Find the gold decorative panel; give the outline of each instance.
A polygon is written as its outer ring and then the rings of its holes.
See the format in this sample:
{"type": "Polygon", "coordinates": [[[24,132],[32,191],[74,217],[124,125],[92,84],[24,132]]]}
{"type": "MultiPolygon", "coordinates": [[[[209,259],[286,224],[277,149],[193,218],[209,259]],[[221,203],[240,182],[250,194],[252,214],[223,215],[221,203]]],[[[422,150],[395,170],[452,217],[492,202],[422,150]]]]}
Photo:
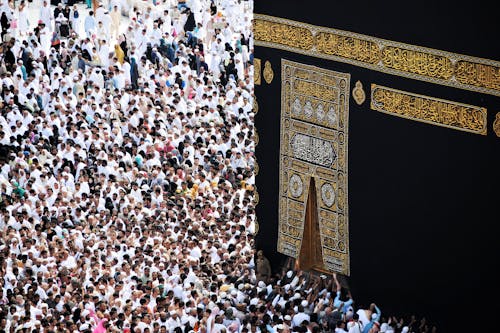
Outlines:
{"type": "Polygon", "coordinates": [[[307,203],[311,178],[315,180],[319,226],[324,269],[349,275],[347,172],[348,122],[350,74],[326,70],[316,67],[289,61],[283,59],[281,69],[282,98],[281,103],[280,155],[279,224],[278,251],[294,258],[299,258],[304,229],[307,203]]]}
{"type": "Polygon", "coordinates": [[[261,59],[257,58],[254,58],[254,64],[253,62],[254,68],[254,84],[256,85],[260,85],[261,83],[261,59]]]}
{"type": "Polygon", "coordinates": [[[372,84],[371,93],[371,109],[393,115],[409,119],[454,129],[483,135],[487,135],[487,110],[481,107],[425,96],[372,84]]]}
{"type": "Polygon", "coordinates": [[[385,40],[368,36],[335,29],[323,27],[265,15],[254,14],[254,27],[255,45],[260,46],[281,49],[288,51],[350,64],[390,74],[483,93],[500,97],[500,62],[443,51],[385,40]]]}

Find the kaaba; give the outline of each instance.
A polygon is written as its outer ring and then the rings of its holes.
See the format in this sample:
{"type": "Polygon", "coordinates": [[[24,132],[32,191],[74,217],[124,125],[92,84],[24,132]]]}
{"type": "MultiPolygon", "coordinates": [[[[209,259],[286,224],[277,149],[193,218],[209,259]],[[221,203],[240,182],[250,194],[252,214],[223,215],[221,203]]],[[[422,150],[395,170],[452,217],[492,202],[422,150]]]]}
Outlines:
{"type": "Polygon", "coordinates": [[[497,40],[499,22],[492,8],[477,2],[463,4],[447,1],[422,1],[410,3],[391,1],[255,1],[253,29],[255,48],[254,70],[256,103],[255,111],[258,204],[256,208],[259,229],[255,246],[263,251],[277,270],[290,258],[297,259],[313,270],[342,273],[346,277],[357,308],[376,302],[385,315],[416,315],[436,324],[439,332],[494,329],[495,306],[499,291],[496,275],[499,261],[498,206],[500,183],[500,46],[497,40]]]}

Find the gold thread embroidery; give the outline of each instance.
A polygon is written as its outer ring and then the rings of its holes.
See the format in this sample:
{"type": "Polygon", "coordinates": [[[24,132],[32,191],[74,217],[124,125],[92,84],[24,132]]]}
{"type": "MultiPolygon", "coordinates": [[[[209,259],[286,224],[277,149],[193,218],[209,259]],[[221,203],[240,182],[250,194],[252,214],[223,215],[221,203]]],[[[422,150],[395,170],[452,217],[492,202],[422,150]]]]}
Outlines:
{"type": "Polygon", "coordinates": [[[254,84],[256,85],[260,85],[261,83],[261,60],[258,58],[254,58],[254,84]]]}
{"type": "Polygon", "coordinates": [[[264,80],[268,83],[266,84],[271,84],[272,81],[274,77],[274,73],[270,62],[268,61],[266,61],[264,67],[263,74],[264,80]]]}
{"type": "Polygon", "coordinates": [[[382,51],[382,63],[388,68],[432,78],[436,78],[445,80],[449,80],[453,74],[453,66],[451,60],[443,56],[431,54],[429,53],[404,49],[398,47],[386,46],[382,51]]]}
{"type": "Polygon", "coordinates": [[[487,88],[491,89],[500,90],[500,68],[495,66],[488,65],[475,63],[466,61],[458,61],[457,63],[455,76],[457,81],[464,84],[473,85],[487,88]]]}
{"type": "Polygon", "coordinates": [[[325,32],[318,32],[315,37],[315,41],[316,51],[328,55],[334,55],[346,58],[349,58],[368,63],[375,64],[379,62],[380,58],[380,50],[377,45],[377,44],[367,40],[359,39],[348,36],[341,36],[337,34],[325,32]]]}
{"type": "Polygon", "coordinates": [[[268,22],[261,20],[254,20],[254,39],[274,43],[279,43],[299,48],[303,50],[310,50],[313,45],[313,35],[309,29],[280,23],[281,22],[268,22]]]}
{"type": "Polygon", "coordinates": [[[355,87],[354,87],[352,92],[353,98],[358,105],[362,105],[364,102],[366,98],[366,95],[363,89],[363,87],[362,83],[358,80],[355,84],[355,87]]]}
{"type": "Polygon", "coordinates": [[[412,93],[372,84],[371,95],[371,109],[404,118],[459,130],[483,135],[487,135],[487,110],[484,108],[441,99],[412,93]]]}
{"type": "Polygon", "coordinates": [[[496,115],[495,119],[493,123],[493,129],[498,138],[499,136],[500,138],[500,113],[499,111],[496,115]]]}
{"type": "Polygon", "coordinates": [[[335,29],[317,26],[290,20],[259,14],[254,14],[254,34],[255,45],[260,46],[280,49],[325,59],[342,62],[390,74],[492,95],[500,97],[500,62],[396,42],[335,29]]]}
{"type": "MultiPolygon", "coordinates": [[[[253,186],[254,196],[254,207],[255,207],[259,204],[260,198],[258,191],[258,189],[256,185],[253,186]]],[[[258,133],[256,128],[254,126],[253,133],[253,137],[255,146],[255,150],[259,143],[259,138],[258,133]]],[[[254,156],[255,158],[254,171],[256,176],[259,172],[259,166],[258,161],[256,156],[254,156]]],[[[256,236],[259,230],[259,225],[257,221],[257,217],[255,217],[255,234],[256,236]]],[[[258,106],[255,95],[254,98],[254,105],[253,103],[255,114],[258,110],[258,106]]]]}
{"type": "Polygon", "coordinates": [[[349,275],[349,256],[347,222],[348,205],[347,198],[347,142],[350,78],[349,74],[331,71],[282,59],[281,70],[281,107],[279,205],[279,225],[278,252],[297,258],[300,254],[310,182],[314,178],[316,186],[321,245],[323,250],[323,268],[349,275]]]}

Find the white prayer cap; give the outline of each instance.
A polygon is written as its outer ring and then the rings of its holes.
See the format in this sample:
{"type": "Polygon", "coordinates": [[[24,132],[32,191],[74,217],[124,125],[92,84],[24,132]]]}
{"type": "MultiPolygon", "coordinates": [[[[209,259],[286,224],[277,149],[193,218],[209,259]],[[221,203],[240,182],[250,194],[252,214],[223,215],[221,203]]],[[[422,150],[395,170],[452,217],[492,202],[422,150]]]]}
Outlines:
{"type": "Polygon", "coordinates": [[[293,271],[289,270],[286,274],[287,277],[290,278],[292,277],[293,273],[293,271]]]}

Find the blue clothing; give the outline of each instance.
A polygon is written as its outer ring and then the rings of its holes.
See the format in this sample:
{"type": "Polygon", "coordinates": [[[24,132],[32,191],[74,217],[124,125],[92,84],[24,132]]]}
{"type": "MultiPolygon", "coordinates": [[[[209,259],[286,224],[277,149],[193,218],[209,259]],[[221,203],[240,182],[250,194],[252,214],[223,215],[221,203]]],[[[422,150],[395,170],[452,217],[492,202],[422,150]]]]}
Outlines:
{"type": "Polygon", "coordinates": [[[339,309],[341,312],[346,313],[349,307],[353,304],[353,300],[351,299],[350,299],[346,301],[341,301],[340,298],[341,293],[338,291],[333,303],[334,307],[337,307],[338,309],[343,302],[343,306],[344,305],[342,309],[339,309]]]}
{"type": "Polygon", "coordinates": [[[95,122],[94,118],[90,115],[87,115],[85,118],[85,119],[87,122],[88,123],[91,125],[95,122]]]}
{"type": "Polygon", "coordinates": [[[23,80],[27,80],[27,76],[28,78],[27,74],[26,67],[23,65],[21,65],[21,68],[23,80]]]}
{"type": "Polygon", "coordinates": [[[90,30],[92,30],[96,28],[96,22],[94,17],[92,16],[87,16],[85,19],[84,24],[84,28],[86,33],[88,34],[90,30]]]}
{"type": "Polygon", "coordinates": [[[364,327],[363,332],[364,333],[368,333],[373,326],[375,322],[380,320],[381,316],[381,312],[379,308],[376,306],[375,305],[376,315],[376,316],[371,318],[371,321],[364,327]]]}
{"type": "Polygon", "coordinates": [[[134,57],[132,57],[131,60],[130,73],[131,79],[131,83],[134,89],[137,89],[138,85],[138,77],[139,79],[138,67],[136,61],[134,57]]]}
{"type": "Polygon", "coordinates": [[[43,110],[43,106],[42,99],[40,95],[36,95],[35,97],[37,102],[38,107],[42,110],[43,110]]]}
{"type": "Polygon", "coordinates": [[[85,69],[86,65],[84,59],[82,58],[83,59],[79,59],[78,62],[78,69],[81,69],[84,73],[85,71],[85,69]]]}

